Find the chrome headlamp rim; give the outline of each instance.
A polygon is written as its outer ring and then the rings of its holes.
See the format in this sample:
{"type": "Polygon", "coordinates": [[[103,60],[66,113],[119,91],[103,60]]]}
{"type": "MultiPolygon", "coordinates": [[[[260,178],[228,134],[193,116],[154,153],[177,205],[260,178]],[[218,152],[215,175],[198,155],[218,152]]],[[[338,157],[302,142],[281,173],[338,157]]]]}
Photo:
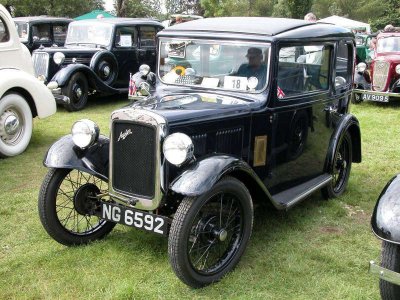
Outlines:
{"type": "Polygon", "coordinates": [[[82,119],[75,122],[72,127],[71,130],[72,139],[75,145],[81,149],[85,149],[94,144],[98,139],[100,131],[98,125],[94,122],[88,119],[82,119]]]}
{"type": "Polygon", "coordinates": [[[62,64],[63,63],[65,59],[65,55],[61,52],[56,52],[53,57],[53,61],[58,65],[62,64]]]}
{"type": "Polygon", "coordinates": [[[397,66],[396,64],[395,71],[399,76],[400,74],[400,64],[398,64],[397,66]]]}
{"type": "Polygon", "coordinates": [[[150,69],[151,70],[149,65],[146,64],[142,64],[139,68],[139,72],[140,72],[142,76],[146,76],[150,73],[150,69]]]}
{"type": "Polygon", "coordinates": [[[367,66],[364,62],[360,62],[362,63],[357,64],[356,69],[358,72],[364,72],[366,70],[367,66]]]}
{"type": "Polygon", "coordinates": [[[194,150],[194,146],[192,141],[190,137],[183,133],[174,133],[166,137],[163,144],[163,153],[167,161],[173,165],[180,166],[191,159],[193,156],[194,150]]]}

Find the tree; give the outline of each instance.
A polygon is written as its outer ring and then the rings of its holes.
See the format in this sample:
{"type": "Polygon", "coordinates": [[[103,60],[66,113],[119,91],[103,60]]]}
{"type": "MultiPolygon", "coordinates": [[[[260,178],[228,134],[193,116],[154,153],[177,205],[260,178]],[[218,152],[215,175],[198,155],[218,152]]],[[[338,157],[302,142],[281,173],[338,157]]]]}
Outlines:
{"type": "Polygon", "coordinates": [[[309,12],[310,12],[313,1],[311,0],[280,0],[274,5],[273,10],[273,16],[280,17],[286,17],[298,19],[303,19],[304,16],[309,12]]]}
{"type": "Polygon", "coordinates": [[[149,0],[145,1],[141,0],[127,0],[126,2],[125,15],[127,17],[148,17],[159,18],[161,14],[161,10],[160,3],[158,0],[149,0]]]}
{"type": "Polygon", "coordinates": [[[70,17],[72,18],[78,16],[95,9],[103,9],[103,0],[71,0],[67,1],[59,0],[37,0],[33,1],[29,0],[0,0],[0,4],[2,4],[16,17],[20,16],[39,15],[46,15],[59,16],[70,17]]]}

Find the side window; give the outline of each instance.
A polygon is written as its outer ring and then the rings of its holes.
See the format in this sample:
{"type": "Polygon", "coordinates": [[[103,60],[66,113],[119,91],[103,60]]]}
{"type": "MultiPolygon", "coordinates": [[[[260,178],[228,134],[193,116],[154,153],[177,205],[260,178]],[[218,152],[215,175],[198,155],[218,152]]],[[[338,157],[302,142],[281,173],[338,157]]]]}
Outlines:
{"type": "Polygon", "coordinates": [[[67,33],[68,25],[69,24],[54,24],[53,27],[54,43],[58,43],[63,44],[65,41],[67,33]]]}
{"type": "Polygon", "coordinates": [[[8,29],[5,22],[4,22],[2,18],[0,18],[0,43],[6,42],[9,41],[10,38],[8,29]]]}
{"type": "Polygon", "coordinates": [[[154,27],[148,26],[142,26],[144,27],[140,27],[140,39],[141,47],[155,47],[156,34],[156,30],[154,27]]]}
{"type": "Polygon", "coordinates": [[[50,41],[50,24],[38,24],[32,26],[32,35],[33,41],[41,41],[46,42],[50,41]]]}
{"type": "Polygon", "coordinates": [[[338,76],[343,77],[346,81],[348,84],[351,80],[352,70],[352,62],[351,58],[353,51],[352,45],[341,41],[338,46],[336,62],[336,76],[338,76]]]}
{"type": "Polygon", "coordinates": [[[278,91],[277,96],[281,99],[293,95],[310,92],[310,91],[327,90],[329,89],[329,65],[331,48],[323,45],[306,45],[302,46],[282,47],[279,52],[278,73],[278,91]]]}
{"type": "Polygon", "coordinates": [[[136,47],[137,45],[137,31],[136,27],[118,27],[116,31],[115,42],[115,46],[119,48],[125,48],[136,47]]]}

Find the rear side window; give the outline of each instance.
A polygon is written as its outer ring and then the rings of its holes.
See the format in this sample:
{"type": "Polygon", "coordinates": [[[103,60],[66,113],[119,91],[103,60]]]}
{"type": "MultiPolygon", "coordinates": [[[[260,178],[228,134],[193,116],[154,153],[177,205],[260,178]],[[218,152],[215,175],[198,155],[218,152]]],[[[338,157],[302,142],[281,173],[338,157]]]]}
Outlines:
{"type": "Polygon", "coordinates": [[[6,42],[10,40],[9,31],[6,25],[6,24],[2,18],[0,18],[0,43],[2,43],[6,42]]]}
{"type": "Polygon", "coordinates": [[[50,24],[38,24],[32,26],[32,35],[33,41],[41,41],[46,42],[50,41],[50,24]]]}
{"type": "Polygon", "coordinates": [[[54,43],[58,43],[62,44],[65,42],[67,34],[68,24],[54,24],[53,27],[54,43]]]}
{"type": "Polygon", "coordinates": [[[140,27],[140,39],[141,47],[155,47],[156,33],[156,29],[153,27],[150,26],[140,27]]]}
{"type": "Polygon", "coordinates": [[[278,76],[278,98],[283,99],[289,96],[299,94],[306,93],[311,91],[328,90],[329,88],[328,80],[330,67],[329,63],[330,59],[331,48],[323,45],[307,45],[303,46],[284,47],[279,50],[278,76]]]}
{"type": "Polygon", "coordinates": [[[353,54],[353,48],[351,44],[348,44],[342,41],[341,41],[338,46],[337,56],[336,61],[336,76],[340,76],[342,77],[349,83],[351,79],[352,71],[352,60],[351,58],[353,54]]]}
{"type": "Polygon", "coordinates": [[[137,46],[137,31],[136,27],[121,27],[116,30],[115,45],[115,46],[120,48],[135,47],[137,46]]]}

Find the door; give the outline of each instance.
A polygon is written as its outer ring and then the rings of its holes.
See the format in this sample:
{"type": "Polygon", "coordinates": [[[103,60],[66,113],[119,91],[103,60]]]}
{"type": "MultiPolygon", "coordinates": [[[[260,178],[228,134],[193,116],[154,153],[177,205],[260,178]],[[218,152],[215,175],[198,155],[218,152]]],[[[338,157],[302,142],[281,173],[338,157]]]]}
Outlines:
{"type": "Polygon", "coordinates": [[[137,72],[139,67],[138,56],[138,31],[136,26],[125,26],[121,27],[116,27],[115,34],[112,53],[113,52],[117,60],[119,69],[118,73],[118,77],[114,85],[117,88],[128,88],[129,82],[129,75],[137,72]]]}
{"type": "Polygon", "coordinates": [[[326,155],[332,131],[330,115],[334,100],[331,96],[331,73],[332,69],[333,44],[311,43],[307,44],[282,47],[279,52],[279,59],[277,71],[276,92],[274,96],[273,111],[271,118],[272,130],[270,140],[271,163],[269,167],[269,175],[264,182],[273,194],[297,185],[323,174],[326,155]]]}

